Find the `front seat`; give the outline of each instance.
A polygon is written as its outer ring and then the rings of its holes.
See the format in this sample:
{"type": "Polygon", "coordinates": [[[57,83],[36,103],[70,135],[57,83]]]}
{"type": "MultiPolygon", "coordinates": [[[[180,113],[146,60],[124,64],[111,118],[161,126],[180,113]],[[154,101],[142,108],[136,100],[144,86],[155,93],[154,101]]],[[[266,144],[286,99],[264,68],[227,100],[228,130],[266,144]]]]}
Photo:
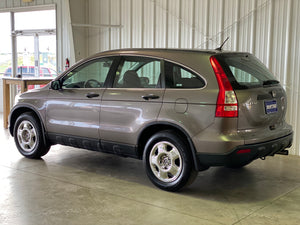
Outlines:
{"type": "Polygon", "coordinates": [[[126,88],[141,88],[142,86],[140,80],[140,78],[139,78],[137,73],[136,72],[132,70],[129,70],[125,72],[123,79],[123,87],[126,88]]]}

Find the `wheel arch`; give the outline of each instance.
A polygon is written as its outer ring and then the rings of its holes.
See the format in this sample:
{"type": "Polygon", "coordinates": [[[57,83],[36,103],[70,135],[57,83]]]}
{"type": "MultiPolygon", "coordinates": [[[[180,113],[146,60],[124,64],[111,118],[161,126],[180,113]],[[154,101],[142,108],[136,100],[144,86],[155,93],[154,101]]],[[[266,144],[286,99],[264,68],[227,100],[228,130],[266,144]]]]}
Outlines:
{"type": "Polygon", "coordinates": [[[37,111],[37,110],[30,106],[26,105],[21,105],[12,109],[11,114],[10,112],[9,125],[9,131],[12,136],[13,136],[13,132],[15,123],[17,119],[20,115],[24,113],[29,112],[33,113],[34,116],[38,119],[42,129],[44,141],[44,143],[47,143],[47,141],[45,129],[41,115],[37,111]]]}
{"type": "Polygon", "coordinates": [[[138,156],[141,160],[142,159],[145,146],[150,137],[156,133],[162,131],[166,130],[170,130],[174,131],[182,137],[184,141],[186,141],[192,154],[193,160],[193,162],[195,170],[199,171],[207,169],[207,168],[200,165],[198,159],[196,155],[196,150],[192,140],[187,132],[181,127],[175,124],[167,122],[154,122],[145,127],[140,133],[138,140],[137,150],[138,156]]]}

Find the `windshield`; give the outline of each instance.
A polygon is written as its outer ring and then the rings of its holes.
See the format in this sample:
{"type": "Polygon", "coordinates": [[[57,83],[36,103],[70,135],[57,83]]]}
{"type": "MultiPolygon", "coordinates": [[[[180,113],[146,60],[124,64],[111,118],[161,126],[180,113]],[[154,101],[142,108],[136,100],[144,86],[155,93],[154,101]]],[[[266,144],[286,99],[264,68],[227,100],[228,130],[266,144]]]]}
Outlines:
{"type": "Polygon", "coordinates": [[[219,62],[220,62],[224,70],[235,89],[245,89],[265,86],[268,85],[275,85],[279,83],[269,70],[268,70],[264,64],[259,61],[256,57],[250,54],[224,54],[216,56],[219,62]]]}

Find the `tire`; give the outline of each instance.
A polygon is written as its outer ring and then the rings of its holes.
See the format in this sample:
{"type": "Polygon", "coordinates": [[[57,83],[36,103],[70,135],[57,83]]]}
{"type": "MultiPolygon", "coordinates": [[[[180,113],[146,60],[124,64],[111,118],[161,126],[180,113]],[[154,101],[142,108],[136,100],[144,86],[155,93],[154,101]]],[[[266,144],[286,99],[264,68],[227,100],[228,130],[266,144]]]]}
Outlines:
{"type": "Polygon", "coordinates": [[[182,138],[172,131],[162,131],[153,135],[148,141],[145,147],[144,153],[143,157],[144,165],[147,175],[153,184],[162,189],[168,191],[177,191],[187,185],[191,184],[197,176],[197,171],[195,171],[192,156],[190,150],[187,146],[189,146],[182,138]]]}
{"type": "Polygon", "coordinates": [[[47,154],[50,148],[50,146],[45,143],[44,142],[43,134],[41,126],[38,119],[35,117],[33,113],[28,112],[20,115],[17,119],[14,126],[14,131],[13,131],[15,143],[20,153],[24,156],[28,158],[32,158],[36,159],[41,157],[47,154]]]}

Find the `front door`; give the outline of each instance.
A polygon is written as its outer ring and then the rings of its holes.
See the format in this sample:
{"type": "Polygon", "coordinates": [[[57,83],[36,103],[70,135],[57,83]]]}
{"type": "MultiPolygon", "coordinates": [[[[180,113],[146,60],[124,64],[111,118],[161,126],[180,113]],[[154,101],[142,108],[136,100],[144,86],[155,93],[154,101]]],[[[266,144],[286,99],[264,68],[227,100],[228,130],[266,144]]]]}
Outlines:
{"type": "Polygon", "coordinates": [[[113,58],[102,58],[86,62],[75,68],[60,79],[62,87],[62,90],[50,90],[47,105],[47,111],[46,126],[48,132],[56,137],[61,136],[72,137],[75,139],[90,139],[99,140],[99,133],[101,98],[104,91],[104,85],[111,66],[113,62],[113,58]]]}

